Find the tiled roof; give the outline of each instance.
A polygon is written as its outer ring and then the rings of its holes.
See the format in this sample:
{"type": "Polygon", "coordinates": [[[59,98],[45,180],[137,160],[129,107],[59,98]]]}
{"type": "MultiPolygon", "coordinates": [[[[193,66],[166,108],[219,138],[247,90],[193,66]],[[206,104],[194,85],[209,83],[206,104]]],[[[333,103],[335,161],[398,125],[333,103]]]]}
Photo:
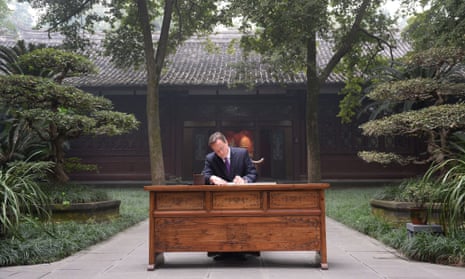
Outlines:
{"type": "MultiPolygon", "coordinates": [[[[239,83],[252,81],[255,85],[292,84],[304,84],[306,80],[305,74],[301,73],[293,75],[278,73],[270,73],[258,54],[251,55],[245,62],[239,47],[233,54],[228,49],[228,45],[233,38],[240,38],[238,33],[223,33],[211,37],[212,42],[216,45],[217,51],[207,51],[203,39],[190,39],[178,48],[175,54],[168,57],[166,68],[163,72],[160,84],[164,86],[226,86],[239,83]],[[239,70],[238,63],[247,63],[247,70],[239,70]]],[[[132,68],[126,69],[117,68],[111,61],[110,57],[103,56],[96,50],[91,52],[89,58],[94,62],[98,69],[98,74],[66,79],[66,83],[82,87],[109,87],[132,86],[146,86],[146,75],[144,67],[138,70],[132,68]]],[[[26,42],[41,43],[55,45],[60,42],[60,36],[54,36],[50,40],[44,32],[26,32],[22,37],[26,42]]],[[[331,45],[327,42],[321,40],[318,44],[318,54],[317,61],[319,65],[326,65],[331,55],[331,45]]],[[[344,82],[343,76],[332,73],[326,82],[330,83],[344,82]]],[[[13,46],[18,38],[10,38],[0,37],[0,44],[9,46],[13,46]]],[[[404,43],[395,50],[394,56],[398,57],[405,53],[408,48],[404,43]]]]}

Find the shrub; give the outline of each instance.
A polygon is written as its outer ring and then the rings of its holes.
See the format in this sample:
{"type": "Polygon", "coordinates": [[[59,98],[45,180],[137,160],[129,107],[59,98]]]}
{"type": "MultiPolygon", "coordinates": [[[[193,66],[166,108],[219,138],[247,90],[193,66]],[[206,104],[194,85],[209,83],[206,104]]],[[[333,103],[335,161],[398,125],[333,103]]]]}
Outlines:
{"type": "Polygon", "coordinates": [[[17,234],[20,221],[31,215],[37,215],[48,216],[47,205],[49,200],[47,196],[40,188],[39,182],[44,179],[53,166],[52,162],[28,162],[18,161],[8,165],[0,170],[0,198],[1,202],[0,223],[0,236],[5,236],[11,234],[17,234]]]}
{"type": "Polygon", "coordinates": [[[69,183],[61,184],[55,183],[53,184],[47,184],[42,186],[43,191],[49,196],[51,203],[57,204],[76,203],[82,203],[102,201],[109,200],[110,198],[107,192],[103,190],[96,189],[86,185],[77,184],[69,183]]]}
{"type": "MultiPolygon", "coordinates": [[[[84,223],[79,223],[72,221],[65,221],[57,223],[47,222],[39,222],[35,224],[20,222],[19,229],[24,239],[20,239],[13,237],[7,238],[0,240],[0,266],[35,264],[53,262],[64,258],[103,240],[107,239],[117,233],[147,218],[148,210],[148,193],[139,188],[123,188],[119,187],[110,189],[107,188],[98,190],[106,192],[112,199],[121,199],[120,216],[114,219],[103,222],[94,222],[90,219],[84,223]]],[[[72,190],[76,187],[70,187],[72,190]]]]}
{"type": "Polygon", "coordinates": [[[432,166],[424,176],[430,178],[439,173],[437,177],[438,190],[443,194],[442,204],[443,210],[443,216],[448,233],[455,234],[465,230],[464,226],[465,214],[465,160],[458,158],[454,158],[432,166]]]}

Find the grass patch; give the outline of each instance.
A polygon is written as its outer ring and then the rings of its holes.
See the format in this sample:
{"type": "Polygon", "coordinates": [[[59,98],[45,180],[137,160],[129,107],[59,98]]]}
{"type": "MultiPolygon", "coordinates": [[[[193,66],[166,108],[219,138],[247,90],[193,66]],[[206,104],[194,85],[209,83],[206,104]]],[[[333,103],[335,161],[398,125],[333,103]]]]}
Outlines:
{"type": "Polygon", "coordinates": [[[120,217],[107,222],[98,223],[93,220],[89,220],[85,223],[79,223],[71,221],[56,223],[39,223],[42,227],[38,229],[37,224],[29,223],[24,223],[20,225],[20,232],[24,239],[13,238],[9,239],[2,239],[0,242],[0,266],[15,265],[24,265],[53,262],[61,259],[108,238],[125,229],[139,222],[148,218],[148,193],[141,188],[119,188],[117,189],[99,189],[113,199],[117,199],[121,200],[120,211],[120,217]]]}
{"type": "Polygon", "coordinates": [[[110,199],[110,193],[106,190],[99,188],[95,188],[85,185],[68,183],[70,184],[62,185],[55,184],[49,185],[44,185],[40,188],[48,195],[52,203],[56,204],[79,203],[96,202],[101,201],[105,201],[110,199]]]}
{"type": "Polygon", "coordinates": [[[372,215],[369,203],[370,199],[379,194],[380,191],[385,189],[378,187],[365,187],[361,188],[352,188],[330,189],[326,191],[326,210],[327,216],[352,228],[376,239],[389,246],[394,248],[411,259],[421,261],[451,265],[465,266],[465,234],[453,236],[437,236],[426,233],[418,234],[412,238],[408,238],[406,228],[396,228],[381,220],[372,215]]]}

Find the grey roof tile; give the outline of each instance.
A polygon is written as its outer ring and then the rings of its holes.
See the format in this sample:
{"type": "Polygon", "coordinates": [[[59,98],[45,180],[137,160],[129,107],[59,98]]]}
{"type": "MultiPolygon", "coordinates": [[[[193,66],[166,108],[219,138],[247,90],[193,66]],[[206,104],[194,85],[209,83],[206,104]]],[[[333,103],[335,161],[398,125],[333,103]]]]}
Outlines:
{"type": "MultiPolygon", "coordinates": [[[[226,86],[248,81],[253,82],[256,86],[281,84],[294,85],[301,85],[305,83],[306,78],[304,73],[291,74],[283,73],[271,73],[266,65],[258,54],[252,54],[246,62],[248,66],[246,71],[240,71],[237,63],[245,63],[244,59],[239,48],[233,53],[228,52],[228,46],[232,38],[238,38],[238,33],[222,33],[211,37],[219,51],[208,52],[202,39],[192,39],[187,41],[177,49],[176,53],[167,58],[167,63],[160,82],[161,86],[226,86]]],[[[66,83],[77,86],[96,87],[145,86],[146,82],[146,73],[144,68],[138,69],[131,68],[125,69],[117,68],[109,57],[101,55],[97,48],[90,50],[90,58],[98,68],[99,74],[70,78],[66,79],[66,83]]],[[[52,36],[49,40],[45,32],[28,31],[20,38],[0,37],[0,44],[9,46],[13,46],[17,39],[23,39],[27,42],[42,43],[53,45],[59,44],[61,37],[57,35],[52,36]]],[[[326,41],[320,41],[318,45],[318,54],[317,61],[318,65],[325,65],[332,55],[331,44],[326,41]]],[[[408,45],[400,42],[399,47],[395,49],[394,56],[399,57],[408,51],[408,45]]],[[[344,82],[344,77],[339,74],[332,73],[327,80],[328,83],[344,82]]]]}

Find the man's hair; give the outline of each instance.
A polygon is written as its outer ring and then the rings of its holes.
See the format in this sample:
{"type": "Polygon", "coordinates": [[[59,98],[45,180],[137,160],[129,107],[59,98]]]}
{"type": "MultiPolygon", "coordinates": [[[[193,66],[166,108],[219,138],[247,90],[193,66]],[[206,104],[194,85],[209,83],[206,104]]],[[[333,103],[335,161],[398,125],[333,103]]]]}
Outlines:
{"type": "Polygon", "coordinates": [[[224,142],[225,143],[227,143],[227,140],[225,136],[220,132],[216,132],[212,134],[209,138],[208,144],[210,145],[214,144],[217,140],[220,140],[224,142]]]}

